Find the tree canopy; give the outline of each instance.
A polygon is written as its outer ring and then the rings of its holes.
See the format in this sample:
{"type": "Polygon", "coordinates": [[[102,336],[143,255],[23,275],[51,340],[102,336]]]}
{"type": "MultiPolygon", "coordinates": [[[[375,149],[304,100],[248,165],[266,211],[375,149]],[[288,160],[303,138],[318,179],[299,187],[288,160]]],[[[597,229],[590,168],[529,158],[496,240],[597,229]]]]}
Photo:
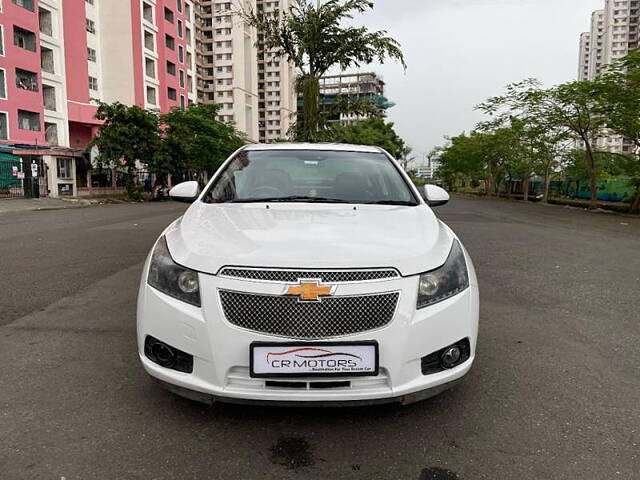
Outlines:
{"type": "Polygon", "coordinates": [[[393,123],[388,123],[379,118],[373,118],[361,121],[345,125],[338,124],[333,127],[334,132],[333,137],[337,143],[345,143],[361,145],[374,145],[383,148],[395,158],[401,160],[411,151],[402,138],[396,133],[393,123]]]}
{"type": "Polygon", "coordinates": [[[213,174],[229,155],[246,143],[245,135],[237,131],[233,125],[217,121],[217,115],[220,108],[216,105],[197,104],[189,106],[186,110],[175,109],[160,116],[160,120],[163,132],[162,139],[165,157],[170,159],[171,169],[194,172],[203,181],[213,174]]]}
{"type": "Polygon", "coordinates": [[[476,107],[489,117],[477,125],[472,134],[455,137],[443,148],[441,175],[452,183],[484,181],[488,194],[495,194],[499,183],[508,183],[513,177],[522,180],[526,199],[529,179],[535,174],[544,178],[544,200],[548,196],[550,179],[554,174],[563,173],[589,178],[592,208],[597,207],[598,181],[612,172],[628,177],[628,183],[636,189],[635,199],[630,206],[632,211],[640,211],[640,52],[634,52],[611,66],[606,72],[593,80],[568,82],[545,89],[536,79],[528,79],[507,86],[504,94],[490,98],[476,107]],[[604,139],[615,136],[624,139],[624,152],[613,151],[604,139]]]}
{"type": "Polygon", "coordinates": [[[190,178],[197,178],[204,182],[221,164],[231,153],[246,143],[246,137],[236,130],[233,125],[217,120],[218,106],[212,105],[191,105],[184,109],[174,109],[167,113],[161,114],[145,110],[137,106],[127,106],[119,103],[99,105],[96,118],[105,121],[100,127],[98,134],[91,145],[99,148],[98,163],[125,171],[128,198],[140,198],[140,187],[135,182],[134,171],[139,166],[144,166],[151,173],[156,175],[158,184],[166,183],[168,175],[186,176],[190,178]]]}
{"type": "MultiPolygon", "coordinates": [[[[388,59],[397,60],[405,67],[403,54],[397,41],[388,35],[386,31],[370,31],[365,27],[346,26],[349,20],[353,19],[355,14],[361,14],[375,7],[371,0],[326,0],[318,7],[313,0],[294,0],[290,10],[274,13],[268,13],[261,11],[244,12],[244,19],[251,25],[258,28],[263,35],[265,47],[277,56],[281,56],[294,65],[298,72],[296,88],[303,98],[302,112],[298,115],[293,132],[295,140],[316,142],[328,139],[328,126],[320,104],[320,78],[334,66],[343,70],[369,64],[375,61],[383,63],[388,59]]],[[[353,109],[362,107],[350,105],[353,109]]]]}

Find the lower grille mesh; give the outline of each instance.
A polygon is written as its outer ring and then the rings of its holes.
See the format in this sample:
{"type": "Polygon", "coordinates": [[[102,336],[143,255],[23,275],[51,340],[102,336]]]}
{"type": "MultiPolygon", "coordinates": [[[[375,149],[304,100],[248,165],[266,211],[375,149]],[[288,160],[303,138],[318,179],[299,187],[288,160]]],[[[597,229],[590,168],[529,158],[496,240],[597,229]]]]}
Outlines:
{"type": "Polygon", "coordinates": [[[220,290],[220,299],[225,316],[230,323],[250,330],[277,336],[300,339],[318,339],[350,335],[380,328],[389,323],[393,318],[399,296],[399,292],[369,295],[324,298],[321,302],[300,302],[296,297],[264,295],[220,290]]]}

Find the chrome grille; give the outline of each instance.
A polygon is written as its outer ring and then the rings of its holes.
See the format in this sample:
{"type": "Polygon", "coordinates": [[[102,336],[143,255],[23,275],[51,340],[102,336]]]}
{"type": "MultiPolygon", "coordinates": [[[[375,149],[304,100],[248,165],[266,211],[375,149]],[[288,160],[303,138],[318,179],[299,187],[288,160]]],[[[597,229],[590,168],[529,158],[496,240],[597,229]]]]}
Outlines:
{"type": "Polygon", "coordinates": [[[325,298],[320,302],[300,302],[296,297],[267,295],[221,290],[219,292],[222,306],[225,316],[229,322],[239,327],[276,336],[300,339],[317,339],[351,335],[380,328],[388,324],[393,318],[399,298],[399,292],[356,296],[331,297],[325,298]]]}
{"type": "Polygon", "coordinates": [[[343,283],[398,278],[399,275],[395,269],[353,270],[283,270],[255,269],[227,267],[220,272],[220,275],[230,277],[253,280],[280,282],[296,282],[300,279],[318,279],[325,283],[343,283]]]}

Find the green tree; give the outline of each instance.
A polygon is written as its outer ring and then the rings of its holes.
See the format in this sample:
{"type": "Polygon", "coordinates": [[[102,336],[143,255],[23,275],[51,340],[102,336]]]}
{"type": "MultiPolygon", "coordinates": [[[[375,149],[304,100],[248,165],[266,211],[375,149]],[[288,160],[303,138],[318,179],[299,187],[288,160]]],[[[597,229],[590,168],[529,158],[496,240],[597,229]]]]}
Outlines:
{"type": "Polygon", "coordinates": [[[596,81],[600,87],[601,92],[600,103],[601,115],[607,119],[607,126],[610,132],[621,136],[634,147],[618,161],[624,173],[631,178],[630,182],[636,192],[630,206],[630,212],[635,213],[640,213],[640,51],[635,51],[626,57],[613,64],[606,73],[600,76],[596,81]]]}
{"type": "Polygon", "coordinates": [[[161,115],[163,154],[158,157],[155,170],[164,173],[188,172],[191,179],[197,177],[201,183],[206,183],[209,177],[213,174],[229,155],[246,143],[246,138],[231,125],[217,120],[217,116],[219,109],[218,105],[196,104],[184,109],[174,109],[167,113],[161,115]]]}
{"type": "MultiPolygon", "coordinates": [[[[486,178],[488,162],[494,162],[495,158],[488,154],[488,134],[473,131],[470,135],[464,133],[448,139],[448,144],[442,148],[440,159],[439,176],[449,190],[454,191],[462,184],[472,184],[486,178]]],[[[487,193],[493,192],[493,184],[486,182],[487,193]]]]}
{"type": "Polygon", "coordinates": [[[503,115],[521,117],[525,119],[536,119],[538,127],[560,135],[565,135],[567,139],[582,143],[585,150],[585,166],[591,181],[591,199],[590,208],[597,208],[597,139],[606,134],[607,118],[603,116],[601,107],[602,87],[598,82],[586,81],[575,81],[559,85],[549,89],[543,89],[537,80],[531,79],[508,86],[506,94],[490,99],[479,108],[492,115],[503,115]]]}
{"type": "Polygon", "coordinates": [[[127,106],[118,102],[111,104],[102,103],[98,108],[96,118],[105,122],[100,126],[98,134],[91,144],[99,149],[97,160],[101,165],[118,166],[124,169],[125,175],[127,198],[136,200],[142,198],[141,188],[136,181],[135,172],[138,162],[142,164],[153,162],[160,151],[160,135],[158,115],[136,106],[127,106]]]}
{"type": "Polygon", "coordinates": [[[411,151],[402,138],[396,133],[393,123],[387,122],[379,118],[373,118],[345,125],[339,124],[334,125],[332,129],[332,140],[338,143],[344,143],[360,145],[373,145],[378,146],[384,149],[395,158],[401,161],[405,160],[411,151]]]}
{"type": "Polygon", "coordinates": [[[338,67],[343,70],[371,63],[376,60],[383,62],[389,58],[397,60],[405,66],[403,54],[397,41],[387,35],[385,31],[370,32],[364,27],[344,26],[345,22],[353,19],[354,14],[360,14],[374,7],[371,0],[328,0],[316,6],[314,1],[307,0],[295,0],[290,10],[271,15],[262,11],[244,13],[244,20],[263,32],[265,47],[282,56],[294,64],[298,71],[297,88],[303,99],[302,111],[295,124],[295,140],[315,142],[327,139],[329,132],[320,104],[320,78],[333,67],[338,67]]]}

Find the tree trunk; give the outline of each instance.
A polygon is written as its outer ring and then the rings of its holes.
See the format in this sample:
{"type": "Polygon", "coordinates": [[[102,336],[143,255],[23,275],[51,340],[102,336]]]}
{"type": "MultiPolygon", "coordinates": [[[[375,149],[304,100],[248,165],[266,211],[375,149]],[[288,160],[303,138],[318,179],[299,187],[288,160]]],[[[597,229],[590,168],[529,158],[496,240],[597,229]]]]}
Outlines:
{"type": "Polygon", "coordinates": [[[510,174],[508,177],[506,188],[507,198],[510,200],[512,197],[512,178],[510,174]]]}
{"type": "Polygon", "coordinates": [[[636,193],[634,198],[631,203],[630,208],[630,213],[635,214],[636,214],[640,213],[640,186],[639,184],[636,188],[636,193]]]}
{"type": "Polygon", "coordinates": [[[489,160],[487,163],[487,172],[485,184],[486,195],[488,196],[492,195],[493,184],[494,182],[493,173],[491,163],[489,160]]]}
{"type": "Polygon", "coordinates": [[[528,174],[527,173],[524,177],[523,181],[523,185],[524,201],[527,202],[529,201],[529,187],[530,179],[528,174]]]}
{"type": "Polygon", "coordinates": [[[547,168],[545,169],[544,178],[544,190],[543,194],[542,203],[548,203],[549,192],[550,186],[550,176],[549,169],[547,168]]]}
{"type": "Polygon", "coordinates": [[[597,171],[596,173],[594,154],[589,141],[585,142],[586,146],[586,154],[587,168],[589,172],[590,176],[591,184],[591,198],[589,208],[592,210],[596,210],[598,205],[597,200],[597,171]]]}
{"type": "Polygon", "coordinates": [[[304,142],[320,142],[320,85],[319,78],[313,74],[309,74],[303,76],[298,79],[298,87],[302,94],[303,100],[302,115],[298,119],[298,123],[296,127],[296,140],[304,142]]]}
{"type": "Polygon", "coordinates": [[[493,184],[494,186],[493,176],[490,174],[488,174],[487,177],[485,184],[485,189],[487,197],[488,196],[492,196],[494,192],[493,191],[493,184]]]}

